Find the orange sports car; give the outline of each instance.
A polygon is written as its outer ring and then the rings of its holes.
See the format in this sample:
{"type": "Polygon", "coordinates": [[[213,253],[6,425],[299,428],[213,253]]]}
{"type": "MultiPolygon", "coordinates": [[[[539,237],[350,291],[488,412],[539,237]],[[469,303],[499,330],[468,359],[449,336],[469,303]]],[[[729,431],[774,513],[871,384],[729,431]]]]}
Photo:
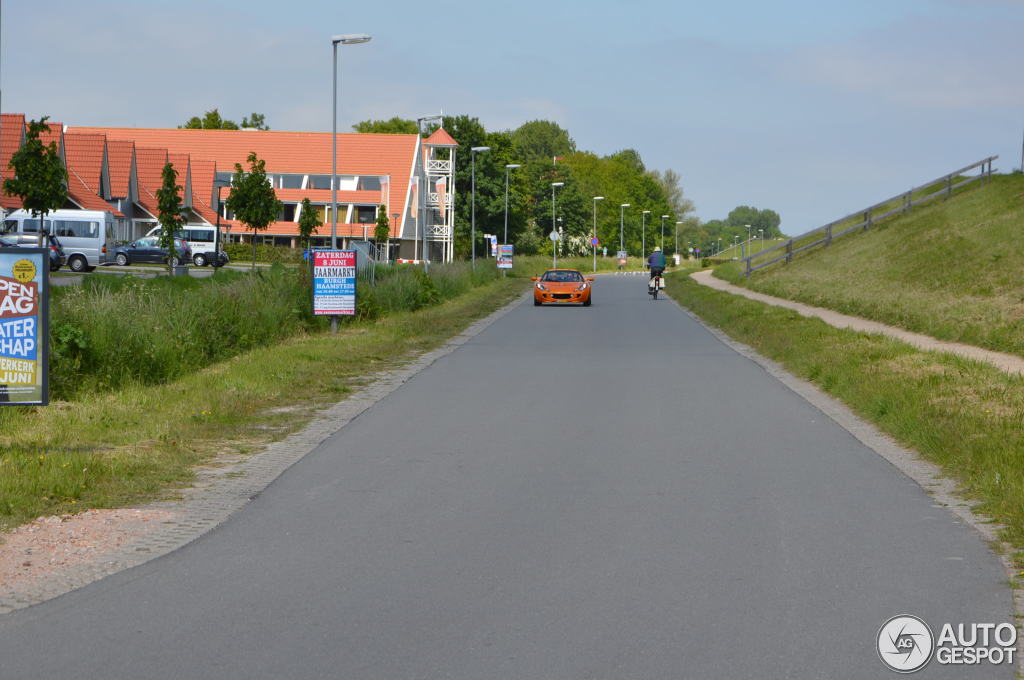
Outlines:
{"type": "Polygon", "coordinates": [[[554,269],[546,271],[541,277],[532,277],[535,282],[533,290],[535,307],[547,303],[574,303],[589,307],[592,302],[592,287],[593,277],[584,277],[578,270],[568,269],[554,269]]]}

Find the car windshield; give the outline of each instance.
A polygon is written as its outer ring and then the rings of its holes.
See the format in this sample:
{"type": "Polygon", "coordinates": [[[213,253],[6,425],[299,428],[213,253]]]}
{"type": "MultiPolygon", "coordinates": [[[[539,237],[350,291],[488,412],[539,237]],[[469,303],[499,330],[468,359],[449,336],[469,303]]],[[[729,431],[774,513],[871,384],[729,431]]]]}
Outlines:
{"type": "Polygon", "coordinates": [[[583,282],[583,277],[578,271],[565,271],[554,270],[545,272],[541,280],[548,282],[583,282]]]}

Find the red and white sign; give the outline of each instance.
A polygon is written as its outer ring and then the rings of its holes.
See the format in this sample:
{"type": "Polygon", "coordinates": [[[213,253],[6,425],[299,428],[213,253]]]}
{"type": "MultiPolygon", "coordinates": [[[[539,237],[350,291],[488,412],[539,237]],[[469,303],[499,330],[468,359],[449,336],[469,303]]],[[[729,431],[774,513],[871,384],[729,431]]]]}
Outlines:
{"type": "Polygon", "coordinates": [[[356,314],[356,251],[348,250],[344,251],[314,251],[313,294],[313,309],[314,315],[343,316],[356,314]]]}

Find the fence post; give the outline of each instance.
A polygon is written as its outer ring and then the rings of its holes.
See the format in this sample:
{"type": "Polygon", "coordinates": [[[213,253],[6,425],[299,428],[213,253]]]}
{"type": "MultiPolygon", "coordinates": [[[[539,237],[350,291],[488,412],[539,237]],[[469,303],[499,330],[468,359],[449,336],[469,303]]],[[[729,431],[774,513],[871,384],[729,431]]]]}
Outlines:
{"type": "Polygon", "coordinates": [[[952,183],[952,175],[948,175],[946,178],[946,187],[945,196],[944,200],[948,200],[951,195],[952,183]]]}
{"type": "Polygon", "coordinates": [[[904,196],[903,214],[905,214],[909,211],[910,207],[910,203],[912,202],[912,191],[908,191],[904,196]]]}
{"type": "Polygon", "coordinates": [[[751,266],[751,260],[749,257],[745,259],[746,266],[745,269],[745,274],[748,279],[751,275],[752,271],[751,266]]]}
{"type": "Polygon", "coordinates": [[[831,245],[832,239],[832,231],[834,223],[829,223],[826,228],[826,239],[825,243],[826,247],[831,245]]]}
{"type": "Polygon", "coordinates": [[[870,228],[871,224],[871,210],[869,209],[864,211],[863,215],[864,217],[864,225],[863,230],[866,231],[870,228]]]}
{"type": "MultiPolygon", "coordinates": [[[[786,245],[786,260],[787,264],[792,262],[792,249],[793,241],[791,238],[786,245]]],[[[831,224],[829,228],[831,232],[831,224]]]]}

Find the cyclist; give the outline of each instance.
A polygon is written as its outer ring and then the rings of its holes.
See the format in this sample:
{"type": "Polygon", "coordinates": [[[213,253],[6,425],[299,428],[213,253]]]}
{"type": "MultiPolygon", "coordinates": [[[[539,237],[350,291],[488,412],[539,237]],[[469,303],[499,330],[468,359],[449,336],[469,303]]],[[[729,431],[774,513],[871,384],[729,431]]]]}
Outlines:
{"type": "Polygon", "coordinates": [[[648,258],[647,264],[650,270],[650,278],[652,279],[663,274],[666,264],[666,260],[660,246],[657,246],[648,258]]]}

